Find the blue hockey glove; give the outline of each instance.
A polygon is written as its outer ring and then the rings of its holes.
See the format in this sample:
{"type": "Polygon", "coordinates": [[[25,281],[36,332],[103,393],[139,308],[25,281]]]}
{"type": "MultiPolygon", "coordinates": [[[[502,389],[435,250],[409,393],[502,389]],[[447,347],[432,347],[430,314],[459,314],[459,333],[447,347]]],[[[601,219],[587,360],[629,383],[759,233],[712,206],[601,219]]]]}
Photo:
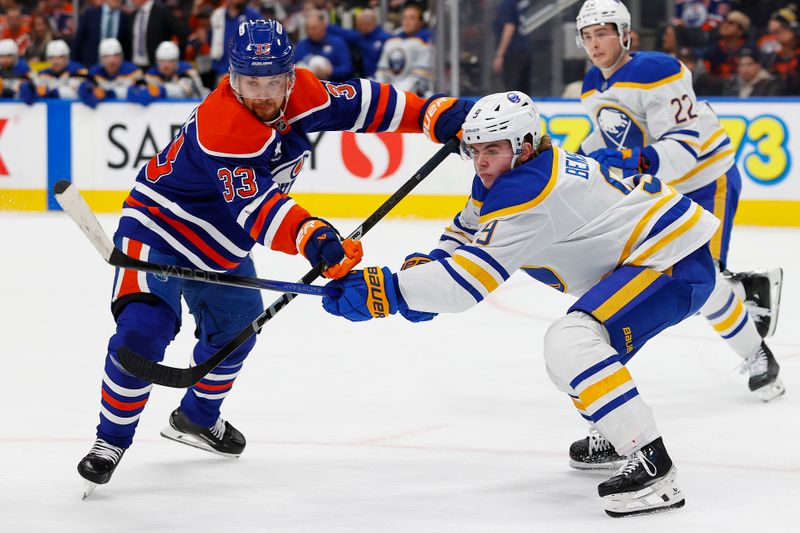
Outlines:
{"type": "Polygon", "coordinates": [[[621,168],[624,177],[646,172],[653,173],[658,166],[658,156],[656,151],[651,147],[647,147],[641,148],[637,147],[632,149],[628,149],[618,150],[610,148],[605,148],[594,151],[590,156],[603,166],[621,168]]]}
{"type": "Polygon", "coordinates": [[[364,321],[374,318],[383,318],[398,311],[398,293],[396,277],[387,267],[369,267],[362,271],[358,270],[352,272],[342,279],[331,281],[325,286],[338,288],[343,292],[337,297],[324,296],[322,302],[323,308],[330,314],[343,317],[353,322],[364,321]]]}
{"type": "Polygon", "coordinates": [[[99,102],[94,90],[95,87],[92,83],[84,81],[79,87],[78,90],[78,96],[81,101],[86,105],[95,110],[99,102]]]}
{"type": "Polygon", "coordinates": [[[344,276],[358,264],[363,256],[363,251],[360,241],[350,239],[340,240],[339,234],[327,221],[317,218],[307,218],[300,223],[296,239],[297,250],[314,266],[323,261],[327,267],[323,274],[327,278],[338,279],[344,276]]]}
{"type": "Polygon", "coordinates": [[[29,80],[21,83],[19,90],[19,97],[25,104],[29,105],[33,105],[36,99],[36,90],[33,84],[29,80]]]}
{"type": "MultiPolygon", "coordinates": [[[[436,317],[438,313],[420,311],[416,311],[408,308],[404,301],[399,306],[399,312],[404,318],[411,322],[420,322],[429,321],[436,317]]],[[[436,260],[437,259],[428,254],[420,253],[412,253],[406,257],[400,270],[404,270],[436,260]]],[[[402,301],[402,294],[400,298],[402,301]]]]}
{"type": "Polygon", "coordinates": [[[439,143],[444,143],[458,134],[467,115],[476,102],[470,99],[433,96],[426,101],[423,108],[422,121],[422,127],[424,134],[433,141],[439,143]]]}

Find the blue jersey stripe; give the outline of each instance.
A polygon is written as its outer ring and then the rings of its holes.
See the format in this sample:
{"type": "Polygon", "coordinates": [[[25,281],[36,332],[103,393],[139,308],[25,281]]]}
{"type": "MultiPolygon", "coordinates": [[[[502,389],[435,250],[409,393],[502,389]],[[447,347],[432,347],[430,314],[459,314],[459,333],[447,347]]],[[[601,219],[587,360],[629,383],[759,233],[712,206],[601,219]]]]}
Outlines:
{"type": "Polygon", "coordinates": [[[601,408],[594,412],[591,416],[592,422],[597,422],[613,410],[639,395],[638,390],[636,387],[622,394],[609,402],[601,408]]]}
{"type": "Polygon", "coordinates": [[[483,300],[483,295],[468,282],[459,274],[453,268],[449,263],[450,259],[447,259],[439,262],[457,283],[468,292],[469,292],[478,303],[483,300]]]}
{"type": "Polygon", "coordinates": [[[357,131],[361,133],[366,132],[372,123],[376,114],[377,109],[380,98],[380,84],[376,82],[370,81],[371,98],[367,114],[364,122],[364,126],[357,131]]]}
{"type": "Polygon", "coordinates": [[[472,246],[462,246],[460,250],[465,250],[480,258],[491,266],[502,276],[503,280],[507,280],[510,276],[506,269],[489,254],[485,250],[472,246]]]}
{"type": "Polygon", "coordinates": [[[692,207],[692,203],[690,199],[683,196],[679,202],[668,210],[665,214],[661,216],[643,241],[644,242],[664,231],[668,226],[677,220],[687,212],[692,207]]]}
{"type": "Polygon", "coordinates": [[[735,299],[735,294],[731,293],[728,300],[720,310],[706,317],[708,320],[712,321],[720,317],[726,313],[733,303],[735,299]]]}
{"type": "Polygon", "coordinates": [[[667,133],[663,136],[661,137],[663,138],[671,135],[680,134],[688,135],[697,138],[700,136],[699,132],[692,130],[688,130],[682,129],[680,130],[674,130],[667,133]]]}
{"type": "Polygon", "coordinates": [[[708,153],[698,158],[698,161],[701,161],[710,157],[717,154],[719,149],[723,147],[731,144],[730,138],[726,138],[725,140],[718,145],[715,149],[708,153]]]}
{"type": "Polygon", "coordinates": [[[446,241],[451,241],[457,243],[462,246],[463,242],[453,237],[446,235],[442,235],[439,240],[439,242],[446,241]]]}
{"type": "Polygon", "coordinates": [[[392,87],[390,87],[389,92],[389,96],[384,115],[382,120],[377,131],[382,132],[387,130],[393,119],[396,108],[397,100],[397,94],[396,90],[392,87]]]}
{"type": "Polygon", "coordinates": [[[570,382],[570,386],[574,389],[583,381],[607,367],[611,365],[619,362],[619,354],[615,354],[597,363],[588,369],[581,373],[574,379],[570,382]]]}
{"type": "Polygon", "coordinates": [[[738,326],[732,331],[728,334],[721,337],[724,339],[728,339],[734,337],[744,326],[747,321],[748,315],[746,311],[743,318],[738,326]]]}
{"type": "Polygon", "coordinates": [[[462,225],[459,221],[459,215],[456,215],[453,219],[453,225],[457,227],[460,230],[473,236],[476,232],[476,230],[469,229],[462,225]]]}

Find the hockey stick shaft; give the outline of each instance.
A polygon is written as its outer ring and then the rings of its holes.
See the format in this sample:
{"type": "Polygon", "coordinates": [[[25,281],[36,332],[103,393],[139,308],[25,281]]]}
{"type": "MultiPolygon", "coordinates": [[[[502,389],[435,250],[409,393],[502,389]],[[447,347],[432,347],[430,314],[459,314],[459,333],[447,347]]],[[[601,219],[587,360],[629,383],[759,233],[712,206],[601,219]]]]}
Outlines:
{"type": "MultiPolygon", "coordinates": [[[[286,292],[259,316],[205,361],[193,367],[185,368],[170,367],[154,361],[123,347],[118,349],[118,358],[125,369],[138,377],[159,385],[176,388],[188,388],[204,377],[253,335],[257,334],[270,319],[295,298],[294,294],[286,292]]],[[[404,198],[450,154],[458,151],[459,139],[453,137],[444,145],[405,183],[359,226],[348,237],[354,239],[359,239],[373,227],[393,208],[404,198]]],[[[318,265],[301,278],[301,283],[309,284],[322,274],[322,265],[318,265]]]]}
{"type": "Polygon", "coordinates": [[[116,267],[152,273],[172,277],[245,288],[260,289],[301,294],[337,297],[341,290],[321,286],[236,275],[178,266],[152,263],[129,256],[114,246],[88,205],[74,186],[65,179],[55,184],[55,197],[64,210],[80,228],[107,263],[116,267]]]}

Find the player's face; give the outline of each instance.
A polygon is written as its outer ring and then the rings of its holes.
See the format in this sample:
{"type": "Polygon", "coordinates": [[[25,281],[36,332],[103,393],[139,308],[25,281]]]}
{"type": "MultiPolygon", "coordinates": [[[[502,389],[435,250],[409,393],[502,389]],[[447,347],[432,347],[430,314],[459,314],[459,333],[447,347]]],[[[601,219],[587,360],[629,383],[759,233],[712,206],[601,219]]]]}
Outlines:
{"type": "Polygon", "coordinates": [[[157,62],[157,68],[160,73],[166,77],[171,77],[176,73],[178,65],[178,60],[161,60],[157,62]]]}
{"type": "Polygon", "coordinates": [[[49,58],[50,65],[52,69],[58,72],[63,71],[66,67],[69,60],[68,56],[53,56],[49,58]]]}
{"type": "Polygon", "coordinates": [[[293,79],[291,73],[274,76],[260,77],[234,75],[232,82],[235,90],[241,97],[244,105],[258,118],[263,121],[272,121],[279,117],[291,91],[293,79]]]}
{"type": "Polygon", "coordinates": [[[0,68],[9,69],[13,67],[17,59],[17,57],[13,55],[0,55],[0,68]]]}
{"type": "Polygon", "coordinates": [[[599,24],[581,29],[581,37],[585,51],[594,65],[601,69],[611,68],[617,61],[622,51],[622,46],[615,26],[608,24],[599,24]]]}
{"type": "Polygon", "coordinates": [[[512,160],[514,154],[510,142],[506,140],[483,143],[477,143],[466,146],[474,165],[475,170],[486,188],[490,188],[499,176],[511,170],[512,160]]]}
{"type": "Polygon", "coordinates": [[[120,68],[123,59],[121,54],[112,54],[101,57],[100,61],[102,65],[108,73],[113,74],[117,72],[120,68]]]}

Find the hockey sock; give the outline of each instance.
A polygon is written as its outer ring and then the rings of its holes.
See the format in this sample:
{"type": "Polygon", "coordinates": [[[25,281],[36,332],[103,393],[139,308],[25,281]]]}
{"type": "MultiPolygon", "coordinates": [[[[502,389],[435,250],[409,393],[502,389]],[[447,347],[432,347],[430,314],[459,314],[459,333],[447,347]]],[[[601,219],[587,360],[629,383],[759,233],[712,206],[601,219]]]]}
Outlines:
{"type": "Polygon", "coordinates": [[[752,319],[751,319],[741,298],[736,295],[730,285],[723,277],[721,273],[717,271],[715,288],[700,311],[709,321],[712,326],[737,354],[744,358],[751,356],[757,351],[761,343],[761,338],[752,319]]]}

